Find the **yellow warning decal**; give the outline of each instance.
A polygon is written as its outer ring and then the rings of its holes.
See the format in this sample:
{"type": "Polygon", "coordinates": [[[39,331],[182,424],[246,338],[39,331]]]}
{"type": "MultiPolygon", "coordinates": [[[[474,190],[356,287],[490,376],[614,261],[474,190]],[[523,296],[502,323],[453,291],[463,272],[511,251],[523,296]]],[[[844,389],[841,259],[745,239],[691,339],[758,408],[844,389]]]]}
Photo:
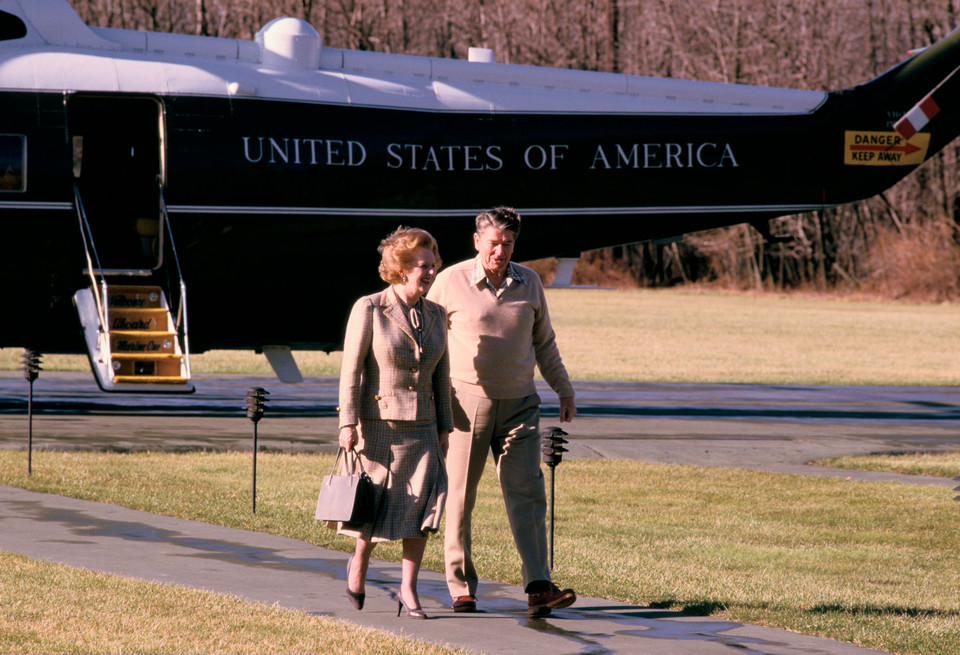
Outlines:
{"type": "Polygon", "coordinates": [[[908,141],[895,132],[861,131],[845,131],[844,164],[849,165],[876,166],[901,166],[921,164],[925,159],[930,139],[930,133],[916,133],[908,141]]]}

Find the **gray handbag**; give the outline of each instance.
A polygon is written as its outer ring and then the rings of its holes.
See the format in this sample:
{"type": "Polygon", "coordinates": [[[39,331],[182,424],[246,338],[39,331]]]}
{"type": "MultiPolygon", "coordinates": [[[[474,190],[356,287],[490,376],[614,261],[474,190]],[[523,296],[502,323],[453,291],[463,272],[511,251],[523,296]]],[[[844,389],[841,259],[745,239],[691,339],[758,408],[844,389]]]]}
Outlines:
{"type": "Polygon", "coordinates": [[[348,451],[345,460],[347,469],[352,469],[353,473],[337,474],[340,457],[345,452],[341,446],[330,474],[323,477],[315,512],[315,520],[351,523],[363,523],[373,520],[375,512],[375,492],[372,480],[363,469],[359,454],[352,450],[348,451]],[[350,466],[350,454],[355,457],[355,466],[350,466]]]}

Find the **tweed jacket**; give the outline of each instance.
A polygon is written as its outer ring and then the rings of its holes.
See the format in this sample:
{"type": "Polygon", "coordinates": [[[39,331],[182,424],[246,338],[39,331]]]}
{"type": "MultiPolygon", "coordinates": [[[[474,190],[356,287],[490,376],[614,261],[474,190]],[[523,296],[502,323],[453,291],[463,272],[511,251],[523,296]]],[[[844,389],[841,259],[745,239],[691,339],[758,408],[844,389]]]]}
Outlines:
{"type": "Polygon", "coordinates": [[[423,326],[421,345],[419,347],[405,307],[397,298],[393,290],[389,287],[383,291],[360,298],[351,311],[345,334],[339,393],[340,426],[353,425],[366,418],[395,421],[436,421],[438,431],[452,430],[453,424],[450,396],[449,361],[446,344],[446,314],[442,307],[424,298],[422,304],[423,326]]]}

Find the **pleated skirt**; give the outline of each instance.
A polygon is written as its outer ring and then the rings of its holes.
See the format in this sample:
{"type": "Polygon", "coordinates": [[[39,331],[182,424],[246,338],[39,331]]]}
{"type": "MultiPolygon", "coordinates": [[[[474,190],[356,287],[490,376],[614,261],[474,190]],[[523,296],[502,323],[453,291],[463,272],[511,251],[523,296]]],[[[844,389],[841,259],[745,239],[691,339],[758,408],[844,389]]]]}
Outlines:
{"type": "Polygon", "coordinates": [[[375,542],[424,537],[439,529],[447,493],[447,477],[439,446],[436,422],[386,421],[375,419],[361,419],[359,427],[360,442],[357,446],[363,468],[371,478],[375,487],[376,509],[374,521],[361,524],[336,524],[338,533],[375,542]]]}

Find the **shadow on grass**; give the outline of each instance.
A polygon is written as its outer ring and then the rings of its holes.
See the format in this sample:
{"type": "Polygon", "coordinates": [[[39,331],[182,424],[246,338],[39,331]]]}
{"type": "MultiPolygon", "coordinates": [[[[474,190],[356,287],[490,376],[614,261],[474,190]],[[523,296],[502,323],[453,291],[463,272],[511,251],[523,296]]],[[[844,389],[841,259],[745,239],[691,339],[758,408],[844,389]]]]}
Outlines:
{"type": "MultiPolygon", "coordinates": [[[[927,619],[942,618],[955,618],[960,616],[960,610],[925,609],[916,607],[884,606],[864,604],[856,605],[846,605],[838,603],[812,605],[806,612],[817,614],[838,614],[854,616],[902,616],[927,619]]],[[[681,601],[674,598],[649,603],[649,609],[653,611],[674,612],[688,616],[710,616],[716,613],[748,606],[741,603],[732,604],[719,601],[702,599],[690,601],[681,601]]],[[[769,605],[765,603],[749,604],[750,609],[766,609],[769,605]]]]}
{"type": "MultiPolygon", "coordinates": [[[[221,448],[204,445],[188,445],[182,444],[163,447],[163,454],[213,454],[245,452],[231,446],[225,446],[221,448]]],[[[156,448],[150,446],[136,447],[119,446],[111,444],[89,446],[75,449],[91,452],[99,452],[115,454],[133,454],[156,453],[156,448]]],[[[286,452],[280,447],[258,444],[257,452],[261,453],[282,454],[286,452]]],[[[34,449],[41,452],[57,452],[57,449],[34,449]]],[[[251,448],[247,453],[251,452],[251,448]]]]}
{"type": "Polygon", "coordinates": [[[822,604],[811,607],[808,611],[812,613],[823,614],[835,613],[856,616],[905,616],[913,618],[954,618],[960,615],[960,611],[952,610],[925,609],[914,607],[888,606],[862,605],[850,606],[839,604],[822,604]]]}
{"type": "Polygon", "coordinates": [[[666,610],[678,612],[684,615],[693,616],[710,616],[717,612],[728,610],[729,605],[720,601],[700,600],[685,602],[672,599],[648,603],[650,608],[656,610],[666,610]]]}

